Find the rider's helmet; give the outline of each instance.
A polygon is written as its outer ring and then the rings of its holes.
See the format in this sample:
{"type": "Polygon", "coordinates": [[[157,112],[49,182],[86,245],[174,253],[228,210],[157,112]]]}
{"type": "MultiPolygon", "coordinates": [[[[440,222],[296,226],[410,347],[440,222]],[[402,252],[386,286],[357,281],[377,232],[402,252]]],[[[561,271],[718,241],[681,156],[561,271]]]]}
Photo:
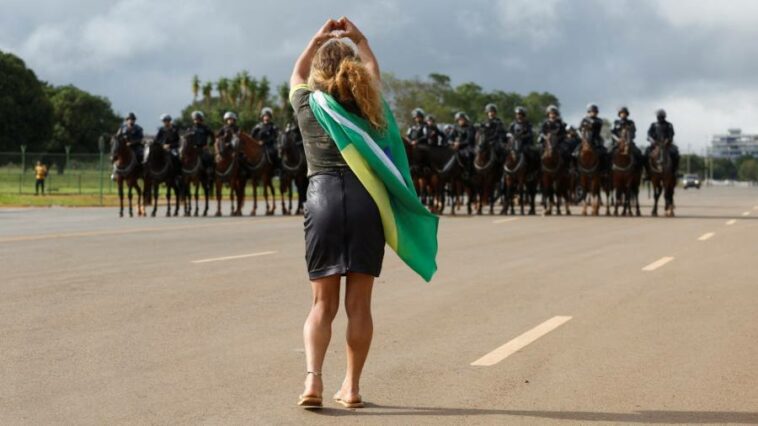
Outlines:
{"type": "Polygon", "coordinates": [[[495,104],[491,103],[490,103],[485,106],[485,112],[487,113],[494,112],[492,113],[497,113],[497,107],[495,104]]]}
{"type": "Polygon", "coordinates": [[[204,115],[201,111],[197,110],[196,110],[191,113],[191,118],[194,120],[204,120],[204,115]]]}
{"type": "Polygon", "coordinates": [[[454,118],[456,122],[461,119],[466,119],[464,120],[469,121],[469,118],[465,112],[460,111],[455,114],[454,118]]]}
{"type": "Polygon", "coordinates": [[[168,122],[172,121],[172,117],[168,114],[165,113],[160,116],[160,121],[163,122],[168,122]]]}
{"type": "Polygon", "coordinates": [[[555,115],[560,115],[558,107],[554,105],[549,105],[546,109],[546,115],[549,115],[551,112],[557,114],[555,115]]]}
{"type": "Polygon", "coordinates": [[[273,117],[273,112],[271,108],[269,107],[263,107],[260,113],[260,117],[262,117],[266,115],[268,115],[270,118],[273,117]]]}
{"type": "Polygon", "coordinates": [[[416,107],[418,108],[414,108],[411,114],[412,116],[412,118],[420,117],[422,118],[426,115],[423,109],[416,107]]]}
{"type": "Polygon", "coordinates": [[[618,109],[618,113],[616,113],[620,116],[623,113],[627,114],[627,116],[629,115],[629,111],[627,107],[625,106],[623,106],[618,109]]]}
{"type": "Polygon", "coordinates": [[[656,117],[659,119],[665,119],[667,115],[666,111],[665,110],[661,108],[656,111],[656,117]]]}
{"type": "Polygon", "coordinates": [[[426,121],[429,122],[436,122],[436,117],[434,115],[430,114],[426,116],[426,121]]]}
{"type": "Polygon", "coordinates": [[[598,106],[594,103],[589,103],[587,106],[586,111],[589,112],[593,112],[598,113],[599,111],[599,110],[598,106]]]}
{"type": "Polygon", "coordinates": [[[514,111],[516,115],[522,115],[526,116],[526,114],[527,112],[525,108],[521,106],[517,106],[514,111]]]}
{"type": "Polygon", "coordinates": [[[136,121],[137,118],[133,112],[129,112],[126,117],[126,120],[132,120],[136,121]]]}
{"type": "Polygon", "coordinates": [[[229,111],[225,113],[223,117],[224,121],[226,121],[229,119],[234,119],[236,122],[237,118],[237,115],[233,112],[229,111]]]}

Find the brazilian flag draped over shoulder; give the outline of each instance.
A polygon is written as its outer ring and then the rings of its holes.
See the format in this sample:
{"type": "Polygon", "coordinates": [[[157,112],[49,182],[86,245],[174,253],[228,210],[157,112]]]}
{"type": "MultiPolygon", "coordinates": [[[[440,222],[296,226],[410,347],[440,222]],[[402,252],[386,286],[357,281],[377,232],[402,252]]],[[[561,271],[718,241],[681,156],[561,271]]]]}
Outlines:
{"type": "Polygon", "coordinates": [[[399,256],[403,261],[428,282],[436,271],[438,217],[429,212],[418,199],[412,181],[405,149],[396,123],[388,105],[383,101],[387,128],[382,131],[375,130],[368,121],[346,110],[331,95],[315,90],[310,97],[310,106],[318,122],[335,142],[347,164],[372,197],[379,209],[386,242],[399,256]]]}

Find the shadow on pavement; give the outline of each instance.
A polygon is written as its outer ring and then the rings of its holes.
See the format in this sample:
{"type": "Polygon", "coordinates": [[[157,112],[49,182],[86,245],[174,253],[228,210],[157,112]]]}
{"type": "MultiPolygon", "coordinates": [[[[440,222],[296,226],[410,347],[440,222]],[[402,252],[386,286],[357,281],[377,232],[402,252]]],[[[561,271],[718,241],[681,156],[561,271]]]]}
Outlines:
{"type": "Polygon", "coordinates": [[[396,406],[390,406],[367,403],[366,409],[351,410],[332,408],[325,408],[312,413],[324,416],[437,416],[443,417],[454,416],[466,417],[475,416],[494,416],[527,417],[563,420],[607,422],[685,424],[730,423],[739,424],[758,424],[758,412],[700,411],[639,410],[627,413],[578,411],[555,411],[488,409],[463,408],[396,406]]]}

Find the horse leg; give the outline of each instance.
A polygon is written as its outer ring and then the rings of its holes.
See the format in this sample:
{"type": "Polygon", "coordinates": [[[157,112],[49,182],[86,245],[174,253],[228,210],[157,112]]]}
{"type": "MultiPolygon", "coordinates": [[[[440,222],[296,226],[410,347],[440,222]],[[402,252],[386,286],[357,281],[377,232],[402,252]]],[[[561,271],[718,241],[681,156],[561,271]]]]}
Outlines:
{"type": "Polygon", "coordinates": [[[132,217],[133,217],[133,207],[132,203],[133,195],[133,187],[132,185],[128,185],[128,190],[129,210],[129,216],[132,217]]]}
{"type": "Polygon", "coordinates": [[[215,214],[216,218],[222,216],[221,207],[222,189],[223,183],[220,179],[216,181],[216,192],[215,194],[217,202],[217,209],[215,214]]]}
{"type": "Polygon", "coordinates": [[[120,203],[119,217],[123,217],[124,213],[124,197],[123,184],[123,180],[119,177],[117,182],[118,186],[118,192],[120,203]]]}
{"type": "MultiPolygon", "coordinates": [[[[270,212],[267,211],[267,215],[274,215],[276,206],[275,195],[275,188],[273,184],[273,179],[267,175],[264,179],[264,184],[270,189],[271,199],[271,208],[270,212]]],[[[267,209],[268,211],[268,196],[267,198],[267,209]]],[[[283,196],[281,193],[280,195],[283,200],[283,196]]]]}
{"type": "Polygon", "coordinates": [[[251,180],[253,208],[250,214],[251,216],[255,216],[257,213],[257,177],[252,177],[251,180]]]}

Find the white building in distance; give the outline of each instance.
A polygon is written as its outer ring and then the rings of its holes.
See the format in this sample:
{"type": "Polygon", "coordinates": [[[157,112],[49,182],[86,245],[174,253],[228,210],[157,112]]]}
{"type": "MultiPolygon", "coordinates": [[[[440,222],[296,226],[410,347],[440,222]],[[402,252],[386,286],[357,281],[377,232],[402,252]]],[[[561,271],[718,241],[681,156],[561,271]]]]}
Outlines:
{"type": "Polygon", "coordinates": [[[717,134],[712,137],[710,153],[713,157],[720,158],[727,158],[733,160],[743,156],[752,156],[758,158],[758,135],[753,135],[743,134],[741,129],[729,129],[727,134],[717,134]]]}

